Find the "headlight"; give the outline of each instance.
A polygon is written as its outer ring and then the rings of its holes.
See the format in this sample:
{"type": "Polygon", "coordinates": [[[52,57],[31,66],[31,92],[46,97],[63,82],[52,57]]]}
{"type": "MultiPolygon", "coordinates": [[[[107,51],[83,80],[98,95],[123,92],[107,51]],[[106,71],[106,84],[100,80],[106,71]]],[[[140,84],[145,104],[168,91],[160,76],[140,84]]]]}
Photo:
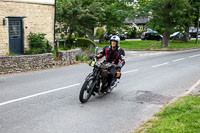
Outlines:
{"type": "Polygon", "coordinates": [[[95,67],[94,66],[96,62],[95,61],[91,61],[89,64],[89,66],[95,67]]]}
{"type": "Polygon", "coordinates": [[[107,70],[103,70],[101,73],[102,76],[105,77],[106,77],[108,73],[107,70]]]}

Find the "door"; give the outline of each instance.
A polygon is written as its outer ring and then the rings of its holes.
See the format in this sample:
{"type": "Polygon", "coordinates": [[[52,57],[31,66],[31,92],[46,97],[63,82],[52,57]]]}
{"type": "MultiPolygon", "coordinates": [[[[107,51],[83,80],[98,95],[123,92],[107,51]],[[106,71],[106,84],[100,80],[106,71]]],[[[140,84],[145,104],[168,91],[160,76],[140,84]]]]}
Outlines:
{"type": "Polygon", "coordinates": [[[9,49],[10,53],[17,54],[23,54],[24,52],[24,40],[23,42],[24,38],[23,29],[22,18],[8,18],[9,20],[9,49]]]}

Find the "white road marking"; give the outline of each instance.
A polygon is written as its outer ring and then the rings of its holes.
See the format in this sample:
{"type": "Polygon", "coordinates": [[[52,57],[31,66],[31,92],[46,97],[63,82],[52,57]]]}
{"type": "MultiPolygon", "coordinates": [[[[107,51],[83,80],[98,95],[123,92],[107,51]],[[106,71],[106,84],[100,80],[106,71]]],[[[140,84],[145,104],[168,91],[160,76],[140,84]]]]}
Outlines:
{"type": "Polygon", "coordinates": [[[158,67],[163,66],[169,64],[169,62],[166,62],[164,63],[152,66],[154,69],[154,67],[158,67]]]}
{"type": "Polygon", "coordinates": [[[200,56],[200,54],[196,54],[198,55],[189,56],[189,58],[191,58],[195,57],[200,56]]]}
{"type": "Polygon", "coordinates": [[[185,96],[189,94],[200,84],[200,80],[198,80],[190,89],[183,94],[181,95],[184,96],[185,96]]]}
{"type": "Polygon", "coordinates": [[[171,62],[176,62],[184,60],[186,58],[179,58],[181,59],[174,60],[171,62]]]}
{"type": "Polygon", "coordinates": [[[73,87],[80,85],[82,83],[79,83],[71,85],[65,87],[54,89],[52,90],[39,93],[24,97],[12,100],[1,103],[0,102],[0,106],[1,106],[12,103],[17,102],[28,99],[42,95],[43,95],[54,92],[62,90],[73,87]]]}
{"type": "Polygon", "coordinates": [[[125,74],[135,72],[139,71],[137,68],[136,70],[126,71],[127,72],[122,72],[122,74],[125,74]]]}
{"type": "Polygon", "coordinates": [[[188,89],[190,90],[188,90],[182,94],[178,96],[177,96],[173,99],[171,99],[173,100],[169,102],[166,106],[170,105],[170,104],[175,102],[179,97],[181,97],[185,96],[189,94],[200,84],[200,80],[198,80],[193,86],[188,89]]]}

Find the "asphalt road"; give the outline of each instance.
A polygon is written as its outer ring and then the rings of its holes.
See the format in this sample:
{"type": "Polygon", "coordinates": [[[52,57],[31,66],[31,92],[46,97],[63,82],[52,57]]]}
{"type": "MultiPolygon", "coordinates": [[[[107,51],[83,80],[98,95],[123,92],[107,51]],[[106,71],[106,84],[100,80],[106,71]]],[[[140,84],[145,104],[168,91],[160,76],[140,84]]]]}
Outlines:
{"type": "Polygon", "coordinates": [[[123,69],[123,74],[118,87],[114,89],[112,93],[102,96],[92,97],[87,104],[80,104],[78,97],[81,86],[85,78],[92,70],[87,64],[69,66],[61,68],[35,72],[30,72],[18,74],[4,75],[0,76],[0,133],[105,133],[126,133],[131,132],[138,128],[142,123],[152,117],[152,115],[159,111],[163,106],[174,98],[186,92],[196,81],[200,79],[200,49],[193,50],[174,52],[162,52],[126,51],[127,59],[125,67],[123,69]]]}

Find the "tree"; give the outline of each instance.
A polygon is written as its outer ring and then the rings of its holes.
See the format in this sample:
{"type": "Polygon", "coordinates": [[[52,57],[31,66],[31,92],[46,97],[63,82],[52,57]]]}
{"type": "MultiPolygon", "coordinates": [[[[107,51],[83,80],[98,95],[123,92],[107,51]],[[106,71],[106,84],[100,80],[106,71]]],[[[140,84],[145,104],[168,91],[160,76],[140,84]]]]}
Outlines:
{"type": "Polygon", "coordinates": [[[86,34],[88,35],[90,39],[93,39],[93,34],[94,36],[93,30],[95,27],[105,25],[109,28],[114,28],[123,26],[125,18],[130,14],[130,9],[132,12],[132,9],[126,5],[123,1],[109,0],[57,0],[57,18],[58,28],[59,32],[63,32],[68,34],[70,39],[73,33],[78,33],[79,36],[83,36],[86,34]]]}
{"type": "Polygon", "coordinates": [[[105,15],[103,19],[100,20],[100,21],[102,25],[106,25],[107,30],[109,31],[115,29],[119,29],[119,28],[124,26],[124,22],[125,18],[129,17],[134,14],[134,12],[133,7],[129,6],[126,5],[125,1],[108,0],[102,0],[104,4],[103,3],[104,13],[105,15]]]}
{"type": "Polygon", "coordinates": [[[185,22],[188,20],[185,16],[187,15],[187,9],[188,9],[190,5],[187,0],[153,0],[149,2],[148,7],[150,12],[149,12],[151,17],[150,22],[150,24],[153,28],[162,29],[164,30],[162,43],[162,47],[168,47],[169,45],[170,33],[172,33],[175,28],[178,29],[180,29],[184,27],[185,26],[185,22]]]}
{"type": "Polygon", "coordinates": [[[187,42],[188,42],[189,38],[189,27],[194,26],[195,28],[197,24],[198,14],[198,8],[200,5],[200,4],[199,0],[188,0],[189,5],[187,9],[186,10],[185,23],[184,21],[185,27],[185,36],[184,41],[187,42]]]}
{"type": "MultiPolygon", "coordinates": [[[[185,3],[181,3],[186,5],[186,6],[182,8],[183,15],[182,13],[181,17],[182,15],[182,23],[181,25],[179,24],[172,29],[171,31],[173,32],[177,30],[185,31],[185,36],[184,41],[187,42],[188,42],[189,38],[189,27],[194,26],[195,28],[197,24],[198,14],[198,8],[200,5],[200,4],[199,0],[184,0],[185,3]],[[186,2],[188,4],[185,4],[186,2]]],[[[149,17],[149,16],[153,17],[151,13],[152,13],[151,1],[152,2],[154,2],[154,0],[138,0],[137,5],[139,16],[149,17]]],[[[151,23],[147,25],[150,26],[158,30],[159,32],[163,33],[165,29],[160,27],[161,26],[154,24],[153,27],[151,23]]],[[[158,7],[161,5],[157,5],[160,3],[155,2],[156,6],[158,7]]],[[[179,10],[181,13],[180,7],[179,10]]],[[[182,1],[178,1],[179,3],[182,1]]],[[[171,2],[173,2],[172,0],[171,2]]],[[[163,13],[163,10],[162,11],[163,13]]]]}
{"type": "Polygon", "coordinates": [[[92,0],[58,0],[56,5],[57,7],[57,12],[56,16],[58,25],[58,28],[59,32],[63,32],[68,34],[69,36],[69,41],[71,38],[73,33],[77,32],[79,36],[83,36],[87,33],[89,33],[93,32],[93,28],[97,26],[99,21],[99,18],[102,17],[103,13],[102,14],[103,10],[101,7],[100,3],[96,2],[92,0]]]}
{"type": "MultiPolygon", "coordinates": [[[[193,25],[194,27],[198,27],[199,18],[199,14],[200,2],[199,0],[189,0],[191,1],[191,5],[193,10],[192,9],[192,14],[194,17],[193,21],[193,25]]],[[[196,41],[196,45],[198,42],[198,36],[197,34],[196,41]]]]}
{"type": "Polygon", "coordinates": [[[189,0],[189,2],[192,8],[191,10],[191,14],[189,14],[194,16],[193,22],[193,26],[196,26],[197,24],[198,17],[199,13],[200,1],[198,0],[189,0]]]}
{"type": "Polygon", "coordinates": [[[57,0],[56,6],[57,10],[56,15],[56,20],[58,24],[57,29],[60,33],[66,33],[70,36],[68,37],[71,38],[73,32],[77,30],[77,29],[81,27],[79,27],[75,26],[79,23],[79,20],[75,18],[79,18],[78,17],[81,12],[80,7],[78,1],[59,0],[57,0]]]}

